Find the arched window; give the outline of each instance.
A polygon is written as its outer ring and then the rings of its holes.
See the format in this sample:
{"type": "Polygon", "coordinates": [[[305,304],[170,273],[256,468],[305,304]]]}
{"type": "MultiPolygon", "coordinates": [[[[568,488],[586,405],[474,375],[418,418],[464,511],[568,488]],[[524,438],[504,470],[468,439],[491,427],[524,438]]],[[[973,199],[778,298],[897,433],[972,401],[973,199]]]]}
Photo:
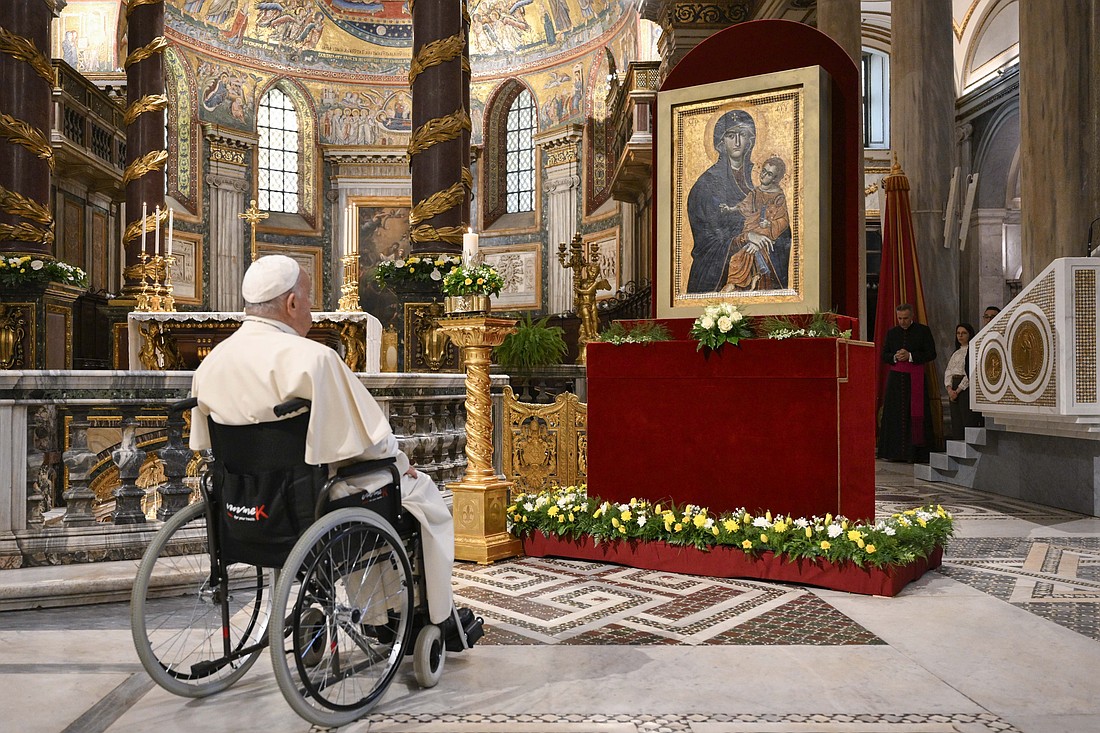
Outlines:
{"type": "Polygon", "coordinates": [[[534,138],[538,130],[538,109],[532,91],[518,79],[508,79],[491,96],[486,106],[484,132],[485,151],[482,166],[482,187],[478,198],[482,205],[482,226],[488,228],[495,225],[505,229],[527,229],[536,226],[538,203],[538,160],[534,138]]]}
{"type": "Polygon", "coordinates": [[[514,99],[508,111],[506,126],[506,213],[534,212],[535,184],[534,149],[533,137],[537,127],[534,99],[529,91],[525,89],[514,99]]]}
{"type": "Polygon", "coordinates": [[[299,213],[300,171],[300,139],[298,114],[289,96],[278,88],[272,88],[261,99],[258,112],[259,153],[258,170],[258,205],[260,209],[274,212],[299,213]]]}

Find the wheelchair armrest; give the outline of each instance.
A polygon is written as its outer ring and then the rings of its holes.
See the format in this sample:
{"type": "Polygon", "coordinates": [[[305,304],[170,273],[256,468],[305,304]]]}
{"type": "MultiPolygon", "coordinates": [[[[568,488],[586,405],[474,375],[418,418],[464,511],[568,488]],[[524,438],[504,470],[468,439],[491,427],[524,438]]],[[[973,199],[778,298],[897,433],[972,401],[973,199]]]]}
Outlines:
{"type": "Polygon", "coordinates": [[[336,476],[342,479],[361,475],[389,467],[396,483],[400,483],[400,475],[397,470],[396,465],[396,457],[385,458],[358,462],[341,467],[336,472],[336,476]]]}
{"type": "Polygon", "coordinates": [[[273,411],[276,417],[281,417],[302,409],[307,409],[311,407],[311,401],[304,398],[293,398],[274,407],[273,411]]]}

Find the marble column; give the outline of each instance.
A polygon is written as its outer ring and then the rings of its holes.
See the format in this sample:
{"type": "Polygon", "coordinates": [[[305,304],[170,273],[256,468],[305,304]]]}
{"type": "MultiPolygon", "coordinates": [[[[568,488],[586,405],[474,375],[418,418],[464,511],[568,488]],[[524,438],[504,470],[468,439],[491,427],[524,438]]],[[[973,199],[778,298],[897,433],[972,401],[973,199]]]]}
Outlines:
{"type": "Polygon", "coordinates": [[[0,26],[6,38],[0,53],[0,111],[7,119],[0,126],[0,156],[5,162],[0,168],[0,253],[22,253],[49,257],[54,254],[54,222],[50,215],[50,182],[54,159],[50,141],[51,96],[54,84],[54,70],[49,61],[51,21],[64,5],[56,0],[27,0],[0,4],[0,26]]]}
{"type": "MultiPolygon", "coordinates": [[[[861,0],[817,0],[817,28],[831,38],[850,56],[857,67],[861,65],[862,50],[861,41],[861,0]]],[[[858,231],[859,253],[859,310],[858,315],[861,335],[865,338],[868,320],[866,290],[867,275],[866,268],[866,232],[865,219],[866,211],[865,202],[861,199],[859,207],[858,231]]],[[[862,154],[858,162],[858,180],[864,181],[864,162],[862,154]]],[[[862,114],[860,118],[860,136],[862,136],[862,114]]]]}
{"type": "Polygon", "coordinates": [[[553,255],[559,243],[569,243],[577,232],[580,189],[579,147],[584,129],[578,125],[566,125],[536,136],[535,141],[545,154],[544,172],[547,195],[547,245],[549,254],[544,262],[547,270],[547,294],[545,300],[548,313],[560,313],[573,310],[573,291],[571,274],[561,266],[553,255]]]}
{"type": "Polygon", "coordinates": [[[250,156],[258,142],[257,137],[207,124],[203,129],[209,145],[209,169],[205,179],[210,188],[210,209],[208,235],[209,268],[210,278],[205,299],[210,311],[241,311],[243,307],[240,285],[250,254],[250,231],[247,224],[237,216],[247,208],[248,194],[252,190],[250,156]]]}
{"type": "Polygon", "coordinates": [[[944,248],[943,221],[955,156],[954,87],[952,11],[950,0],[925,0],[892,4],[891,83],[891,142],[899,162],[909,179],[913,225],[929,325],[935,337],[941,371],[952,351],[954,327],[958,320],[959,256],[957,245],[944,248]]]}
{"type": "MultiPolygon", "coordinates": [[[[1027,284],[1055,258],[1085,255],[1089,223],[1100,215],[1100,161],[1096,160],[1100,149],[1100,50],[1096,49],[1100,39],[1100,0],[1079,0],[1075,2],[1019,3],[1020,53],[1021,159],[1026,162],[1021,173],[1021,200],[1024,256],[1022,282],[1027,284]]],[[[1100,237],[1094,236],[1094,248],[1100,237]]]]}

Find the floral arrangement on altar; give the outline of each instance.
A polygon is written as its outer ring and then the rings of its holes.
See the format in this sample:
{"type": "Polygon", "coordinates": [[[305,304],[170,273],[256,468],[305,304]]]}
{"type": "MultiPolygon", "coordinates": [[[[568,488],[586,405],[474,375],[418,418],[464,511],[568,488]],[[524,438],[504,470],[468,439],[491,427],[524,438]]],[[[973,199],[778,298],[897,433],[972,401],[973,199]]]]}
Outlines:
{"type": "Polygon", "coordinates": [[[380,288],[409,283],[426,283],[442,281],[449,272],[461,263],[461,257],[448,255],[422,256],[412,255],[408,257],[391,260],[383,260],[375,267],[374,278],[380,288]]]}
{"type": "Polygon", "coordinates": [[[598,335],[598,341],[618,345],[630,343],[644,344],[671,340],[671,335],[667,327],[663,324],[650,321],[641,321],[633,323],[628,326],[619,321],[614,321],[610,327],[598,335]]]}
{"type": "Polygon", "coordinates": [[[746,318],[736,306],[728,303],[714,305],[708,305],[694,323],[690,332],[691,336],[698,341],[697,350],[707,347],[714,351],[726,343],[736,345],[742,338],[752,338],[753,332],[750,319],[746,318]]]}
{"type": "Polygon", "coordinates": [[[452,296],[483,295],[490,296],[498,296],[504,286],[504,279],[490,264],[475,264],[459,264],[450,269],[442,278],[442,290],[445,295],[452,296]]]}
{"type": "Polygon", "coordinates": [[[24,255],[7,257],[0,256],[0,285],[11,287],[43,286],[52,282],[86,288],[88,284],[87,274],[80,268],[60,261],[24,255]]]}
{"type": "Polygon", "coordinates": [[[840,330],[836,322],[836,313],[815,310],[809,317],[808,322],[805,317],[799,318],[794,318],[787,316],[775,316],[765,319],[762,325],[762,329],[768,338],[778,340],[803,337],[830,338],[851,338],[851,329],[840,330]]]}
{"type": "Polygon", "coordinates": [[[705,550],[719,545],[739,548],[749,555],[770,551],[793,562],[801,558],[876,567],[906,565],[929,555],[938,547],[942,547],[953,534],[953,517],[939,505],[907,510],[872,524],[853,522],[841,516],[796,518],[764,512],[755,515],[742,508],[716,516],[703,507],[637,499],[615,504],[589,495],[584,485],[517,494],[507,510],[510,532],[521,538],[538,530],[548,536],[563,536],[575,539],[590,537],[596,543],[618,540],[658,541],[705,550]]]}

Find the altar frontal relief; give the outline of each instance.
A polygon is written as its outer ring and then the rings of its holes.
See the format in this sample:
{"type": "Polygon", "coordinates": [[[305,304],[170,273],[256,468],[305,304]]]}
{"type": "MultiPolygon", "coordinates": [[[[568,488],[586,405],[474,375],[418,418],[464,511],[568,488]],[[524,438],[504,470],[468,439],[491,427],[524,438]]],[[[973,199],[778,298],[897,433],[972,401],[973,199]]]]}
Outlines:
{"type": "Polygon", "coordinates": [[[822,202],[821,157],[824,74],[817,66],[808,68],[663,92],[659,95],[660,133],[658,164],[659,195],[663,198],[658,207],[658,283],[662,291],[658,315],[693,316],[706,304],[722,300],[771,312],[804,311],[829,305],[821,291],[826,260],[820,239],[826,208],[822,202]]]}

